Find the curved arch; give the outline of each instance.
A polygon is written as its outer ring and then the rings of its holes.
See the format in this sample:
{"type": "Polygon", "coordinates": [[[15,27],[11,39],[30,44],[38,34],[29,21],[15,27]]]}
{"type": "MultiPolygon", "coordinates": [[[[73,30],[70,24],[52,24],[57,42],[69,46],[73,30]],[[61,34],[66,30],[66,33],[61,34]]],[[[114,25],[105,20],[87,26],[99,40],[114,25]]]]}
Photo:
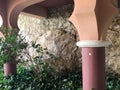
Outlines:
{"type": "Polygon", "coordinates": [[[12,8],[9,9],[8,16],[10,22],[10,26],[14,28],[18,28],[17,23],[18,17],[21,11],[27,7],[34,4],[44,1],[45,0],[19,0],[19,3],[18,0],[17,1],[12,3],[10,6],[12,8]],[[11,5],[14,4],[13,6],[11,5]]]}
{"type": "Polygon", "coordinates": [[[96,5],[96,0],[83,0],[85,1],[81,0],[74,0],[74,10],[69,20],[73,23],[77,30],[80,38],[80,40],[92,40],[96,39],[94,40],[98,39],[97,23],[96,17],[95,15],[95,11],[94,13],[96,5]]]}
{"type": "Polygon", "coordinates": [[[106,36],[108,28],[112,21],[115,16],[117,16],[118,12],[118,10],[116,6],[112,4],[114,3],[111,2],[111,0],[98,0],[97,3],[96,10],[95,10],[97,21],[98,26],[99,38],[101,40],[105,40],[106,38],[106,36]]]}
{"type": "Polygon", "coordinates": [[[85,1],[79,0],[74,0],[74,4],[75,4],[74,10],[70,18],[70,21],[73,23],[77,30],[80,38],[80,40],[105,40],[106,36],[107,29],[111,22],[114,16],[115,17],[118,13],[118,12],[117,8],[113,5],[112,4],[110,0],[83,0],[85,1]]]}

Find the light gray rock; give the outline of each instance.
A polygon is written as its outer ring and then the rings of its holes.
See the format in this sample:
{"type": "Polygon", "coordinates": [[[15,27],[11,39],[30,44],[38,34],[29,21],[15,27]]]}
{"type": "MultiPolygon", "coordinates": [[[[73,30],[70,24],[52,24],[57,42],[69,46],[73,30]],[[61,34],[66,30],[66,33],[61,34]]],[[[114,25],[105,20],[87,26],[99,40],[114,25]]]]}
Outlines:
{"type": "Polygon", "coordinates": [[[120,74],[120,22],[119,24],[120,20],[120,15],[118,15],[113,21],[113,22],[108,31],[107,36],[107,41],[108,39],[111,43],[111,45],[107,48],[106,49],[106,66],[110,68],[110,69],[115,71],[116,72],[120,74]]]}
{"type": "Polygon", "coordinates": [[[47,18],[40,20],[36,18],[27,17],[27,16],[20,15],[18,24],[19,23],[20,32],[23,36],[27,37],[25,39],[30,45],[28,49],[29,53],[30,53],[31,57],[35,57],[36,53],[31,46],[31,43],[34,42],[39,43],[43,48],[47,48],[49,52],[50,52],[56,56],[57,57],[59,57],[59,59],[54,66],[58,72],[59,71],[60,71],[67,68],[67,69],[76,68],[76,66],[80,66],[81,55],[80,50],[81,49],[76,46],[77,38],[77,36],[76,31],[74,27],[68,20],[71,14],[73,9],[73,5],[70,5],[57,9],[54,8],[49,10],[48,14],[49,14],[47,18]]]}
{"type": "MultiPolygon", "coordinates": [[[[60,58],[60,62],[56,62],[59,63],[55,66],[60,66],[61,69],[62,64],[64,67],[70,68],[71,66],[78,65],[76,64],[80,59],[81,61],[81,57],[80,48],[79,48],[75,45],[77,41],[78,37],[79,38],[76,32],[76,30],[75,28],[68,20],[73,10],[73,5],[68,5],[61,8],[55,9],[56,8],[50,9],[49,8],[48,16],[46,19],[42,19],[40,20],[36,18],[29,17],[21,15],[20,14],[19,20],[20,34],[21,32],[23,36],[26,36],[26,41],[30,43],[33,41],[34,41],[41,44],[42,46],[42,47],[46,48],[55,55],[60,58]],[[63,61],[65,62],[62,62],[63,61]],[[66,65],[63,65],[64,64],[66,65]],[[68,64],[68,67],[67,66],[68,64]]],[[[108,47],[106,49],[106,68],[108,68],[108,67],[120,74],[120,15],[118,15],[113,21],[113,22],[110,26],[107,35],[107,40],[109,40],[112,44],[108,47]]],[[[31,49],[30,50],[30,55],[34,57],[36,54],[32,52],[35,50],[31,49]]]]}

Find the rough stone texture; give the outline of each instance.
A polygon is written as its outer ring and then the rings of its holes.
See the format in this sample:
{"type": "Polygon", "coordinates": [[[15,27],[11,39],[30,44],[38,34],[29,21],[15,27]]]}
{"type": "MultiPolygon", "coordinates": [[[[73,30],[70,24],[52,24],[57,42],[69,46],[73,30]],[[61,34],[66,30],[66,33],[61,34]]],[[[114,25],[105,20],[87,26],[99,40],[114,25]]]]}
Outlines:
{"type": "MultiPolygon", "coordinates": [[[[22,35],[26,36],[26,42],[27,40],[30,44],[32,41],[36,41],[36,42],[41,44],[42,46],[46,48],[55,55],[59,57],[60,57],[60,62],[56,62],[59,64],[55,64],[55,68],[56,67],[60,65],[69,68],[71,68],[71,66],[77,65],[78,61],[81,60],[81,55],[80,50],[75,44],[78,40],[78,36],[74,27],[68,20],[68,19],[71,14],[73,9],[73,5],[68,5],[58,9],[52,8],[54,9],[49,9],[49,13],[48,11],[49,16],[45,19],[40,20],[36,18],[28,17],[21,15],[20,14],[19,21],[20,33],[22,33],[22,35]],[[74,63],[75,62],[77,63],[74,63]]],[[[107,71],[109,67],[110,69],[115,71],[120,74],[120,15],[113,20],[112,26],[111,24],[110,26],[107,35],[107,40],[109,40],[112,44],[108,47],[106,49],[106,65],[107,71]]],[[[33,53],[35,51],[31,48],[29,48],[29,51],[32,52],[31,55],[33,57],[37,54],[33,53]]]]}
{"type": "MultiPolygon", "coordinates": [[[[49,14],[47,18],[40,20],[36,18],[29,17],[21,15],[20,14],[19,21],[19,25],[20,31],[19,33],[26,37],[26,41],[30,43],[34,41],[35,42],[40,43],[43,48],[47,48],[49,52],[51,52],[58,57],[59,57],[59,60],[56,62],[57,64],[54,63],[54,67],[57,67],[57,71],[63,71],[66,69],[77,68],[74,66],[78,66],[79,62],[81,58],[80,47],[79,49],[76,45],[77,39],[77,35],[76,31],[74,27],[68,20],[72,12],[73,6],[74,5],[69,5],[61,8],[55,9],[56,8],[50,9],[49,8],[48,14],[49,14]]],[[[33,49],[29,46],[31,48],[28,48],[31,56],[34,57],[35,57],[36,54],[33,49]]]]}
{"type": "Polygon", "coordinates": [[[107,48],[106,49],[106,63],[107,67],[108,67],[116,72],[120,74],[120,15],[119,15],[113,20],[112,25],[110,25],[107,35],[107,41],[108,39],[111,43],[111,45],[107,48]]]}

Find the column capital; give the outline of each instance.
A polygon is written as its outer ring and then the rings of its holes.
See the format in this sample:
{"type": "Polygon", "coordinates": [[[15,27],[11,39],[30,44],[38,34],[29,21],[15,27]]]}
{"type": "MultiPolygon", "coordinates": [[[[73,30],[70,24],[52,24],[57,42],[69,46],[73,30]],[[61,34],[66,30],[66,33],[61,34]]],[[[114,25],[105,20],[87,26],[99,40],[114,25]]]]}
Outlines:
{"type": "Polygon", "coordinates": [[[74,25],[76,28],[78,32],[78,34],[80,38],[80,40],[105,40],[106,38],[107,31],[110,24],[115,16],[118,15],[118,8],[114,6],[112,2],[110,1],[112,0],[83,0],[85,1],[81,0],[74,0],[74,9],[72,14],[69,19],[74,25]]]}
{"type": "Polygon", "coordinates": [[[79,47],[106,47],[110,45],[111,43],[109,41],[105,41],[99,40],[101,41],[93,40],[88,40],[84,41],[79,41],[75,44],[79,47]]]}

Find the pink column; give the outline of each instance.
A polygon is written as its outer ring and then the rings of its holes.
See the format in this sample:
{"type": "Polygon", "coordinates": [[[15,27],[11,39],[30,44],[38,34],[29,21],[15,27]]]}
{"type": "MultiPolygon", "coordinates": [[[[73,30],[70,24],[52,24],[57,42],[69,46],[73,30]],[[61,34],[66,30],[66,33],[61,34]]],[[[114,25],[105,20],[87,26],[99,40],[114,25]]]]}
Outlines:
{"type": "Polygon", "coordinates": [[[105,46],[108,46],[109,44],[109,42],[105,41],[81,41],[77,43],[78,46],[82,48],[82,67],[83,83],[83,90],[105,90],[105,46]]]}
{"type": "Polygon", "coordinates": [[[83,90],[92,90],[90,89],[95,90],[105,90],[105,48],[103,47],[88,47],[86,48],[82,48],[82,63],[83,79],[83,90]]]}
{"type": "Polygon", "coordinates": [[[118,14],[118,12],[117,8],[112,5],[111,0],[74,0],[74,9],[72,14],[69,20],[73,23],[77,30],[80,38],[80,40],[77,44],[78,46],[82,48],[82,62],[83,80],[83,90],[105,90],[105,46],[107,46],[109,44],[106,40],[107,29],[110,24],[110,23],[112,20],[112,18],[118,14]]]}

